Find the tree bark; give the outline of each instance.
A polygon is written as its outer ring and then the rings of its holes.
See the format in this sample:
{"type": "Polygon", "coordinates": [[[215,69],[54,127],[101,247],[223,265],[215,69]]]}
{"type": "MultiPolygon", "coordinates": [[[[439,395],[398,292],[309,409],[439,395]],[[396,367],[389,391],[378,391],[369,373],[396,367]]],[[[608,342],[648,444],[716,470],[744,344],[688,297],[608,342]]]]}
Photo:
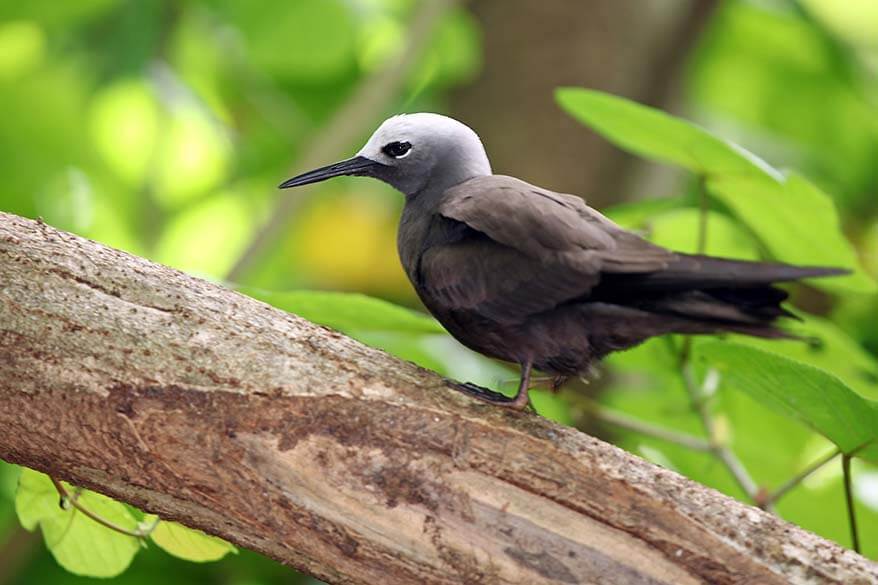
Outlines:
{"type": "Polygon", "coordinates": [[[531,414],[506,411],[463,396],[435,374],[229,290],[29,220],[0,213],[0,457],[101,492],[255,550],[333,583],[370,584],[521,584],[875,583],[878,566],[857,554],[586,435],[531,414]]]}

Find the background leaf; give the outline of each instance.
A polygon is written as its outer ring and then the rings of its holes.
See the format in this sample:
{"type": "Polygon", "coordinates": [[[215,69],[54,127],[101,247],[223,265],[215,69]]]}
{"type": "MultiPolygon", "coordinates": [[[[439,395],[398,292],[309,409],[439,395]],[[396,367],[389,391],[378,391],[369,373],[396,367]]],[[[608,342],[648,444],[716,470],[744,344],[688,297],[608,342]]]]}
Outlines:
{"type": "MultiPolygon", "coordinates": [[[[199,530],[189,528],[176,522],[161,520],[150,535],[151,540],[168,553],[180,558],[196,562],[206,562],[219,560],[227,554],[238,552],[234,546],[220,538],[208,535],[199,530]]],[[[154,517],[148,518],[147,522],[153,521],[154,517]]]]}
{"type": "MultiPolygon", "coordinates": [[[[39,524],[47,547],[60,565],[74,574],[93,577],[112,577],[124,572],[140,548],[137,538],[116,532],[87,517],[71,506],[64,510],[59,504],[59,495],[48,476],[30,469],[23,468],[16,497],[16,509],[23,526],[32,530],[39,524]]],[[[119,526],[134,531],[137,527],[137,521],[128,511],[125,505],[100,494],[83,489],[77,496],[79,503],[90,511],[119,526]]],[[[65,485],[72,495],[74,489],[65,485]]]]}
{"type": "Polygon", "coordinates": [[[732,343],[716,341],[697,345],[697,354],[720,372],[723,382],[749,395],[769,408],[800,421],[827,437],[846,453],[857,451],[858,456],[878,462],[878,413],[873,402],[866,399],[850,389],[839,379],[817,368],[754,348],[732,343]]]}
{"type": "Polygon", "coordinates": [[[556,99],[562,108],[578,120],[625,150],[657,161],[679,165],[699,175],[751,175],[758,174],[779,179],[780,175],[765,162],[738,146],[715,136],[703,128],[660,111],[617,96],[598,91],[579,88],[561,88],[556,91],[556,99]]]}

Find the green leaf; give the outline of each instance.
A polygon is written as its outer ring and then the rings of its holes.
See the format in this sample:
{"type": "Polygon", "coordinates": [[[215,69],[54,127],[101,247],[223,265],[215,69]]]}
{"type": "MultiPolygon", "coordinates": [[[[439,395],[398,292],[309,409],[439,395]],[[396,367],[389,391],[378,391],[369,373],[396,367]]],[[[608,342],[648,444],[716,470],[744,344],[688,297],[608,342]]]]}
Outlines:
{"type": "MultiPolygon", "coordinates": [[[[94,577],[112,577],[120,574],[127,568],[140,548],[139,539],[113,531],[91,519],[72,507],[65,509],[59,505],[59,495],[51,481],[45,474],[23,468],[16,497],[16,510],[23,526],[32,531],[39,523],[47,547],[60,565],[70,572],[78,575],[94,577]]],[[[77,495],[77,502],[90,511],[104,519],[126,529],[136,530],[137,522],[123,504],[91,491],[83,490],[77,495]]],[[[71,492],[75,489],[65,485],[71,492]]]]}
{"type": "Polygon", "coordinates": [[[801,338],[814,340],[810,342],[793,339],[768,339],[735,335],[734,342],[754,347],[773,353],[819,368],[840,378],[845,384],[865,398],[878,401],[878,360],[840,328],[829,321],[810,315],[803,315],[804,322],[790,324],[787,328],[801,338]]]}
{"type": "MultiPolygon", "coordinates": [[[[171,555],[194,562],[206,562],[219,560],[229,553],[237,553],[237,549],[229,543],[219,538],[208,535],[198,530],[192,529],[175,522],[167,521],[160,521],[150,535],[151,539],[160,547],[171,555]]],[[[154,520],[154,518],[147,518],[147,521],[154,520]]]]}
{"type": "Polygon", "coordinates": [[[15,499],[15,507],[19,520],[24,528],[30,531],[34,530],[42,519],[56,514],[59,509],[60,496],[48,476],[27,468],[22,468],[15,499]]]}
{"type": "Polygon", "coordinates": [[[878,462],[878,413],[873,402],[865,399],[845,385],[840,379],[817,368],[751,347],[725,342],[715,341],[697,345],[697,353],[721,373],[724,383],[746,393],[766,407],[786,416],[797,419],[834,442],[843,451],[878,462]]]}
{"type": "Polygon", "coordinates": [[[562,108],[578,120],[596,131],[621,148],[651,159],[682,166],[700,175],[745,175],[757,173],[780,179],[780,174],[762,160],[740,147],[713,135],[703,128],[660,111],[607,93],[579,88],[558,88],[556,92],[556,99],[562,108]]]}
{"type": "Polygon", "coordinates": [[[853,273],[848,276],[812,280],[815,286],[832,291],[850,291],[868,293],[878,290],[875,283],[859,266],[854,250],[841,231],[839,217],[831,198],[802,176],[791,173],[779,183],[757,176],[718,176],[708,179],[708,189],[711,194],[721,200],[746,224],[769,249],[773,257],[788,263],[815,266],[833,266],[851,269],[853,273]]]}
{"type": "Polygon", "coordinates": [[[333,328],[345,333],[356,331],[387,331],[417,333],[444,333],[445,331],[435,319],[426,315],[379,299],[356,293],[317,291],[306,291],[273,292],[242,287],[242,292],[284,310],[298,315],[313,322],[333,328]]]}

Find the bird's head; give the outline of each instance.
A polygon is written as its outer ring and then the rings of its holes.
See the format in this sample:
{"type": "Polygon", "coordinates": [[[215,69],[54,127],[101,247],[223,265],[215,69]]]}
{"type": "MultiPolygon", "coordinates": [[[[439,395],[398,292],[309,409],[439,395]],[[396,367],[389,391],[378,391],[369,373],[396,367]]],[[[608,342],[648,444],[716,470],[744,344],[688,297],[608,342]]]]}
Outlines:
{"type": "Polygon", "coordinates": [[[408,196],[413,196],[427,189],[443,190],[473,177],[491,174],[491,167],[478,135],[466,125],[449,117],[431,113],[418,113],[394,116],[383,122],[353,158],[298,175],[281,184],[279,188],[288,188],[317,182],[341,175],[370,176],[386,182],[408,196]]]}

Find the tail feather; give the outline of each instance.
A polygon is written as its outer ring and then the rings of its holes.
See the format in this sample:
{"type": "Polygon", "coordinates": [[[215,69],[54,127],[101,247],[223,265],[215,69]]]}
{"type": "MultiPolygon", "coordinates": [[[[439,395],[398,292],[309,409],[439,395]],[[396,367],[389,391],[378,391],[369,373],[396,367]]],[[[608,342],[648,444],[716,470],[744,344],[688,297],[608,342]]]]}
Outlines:
{"type": "Polygon", "coordinates": [[[682,290],[720,288],[744,288],[781,282],[786,282],[809,278],[834,276],[848,274],[849,270],[839,268],[791,265],[779,263],[746,261],[718,258],[701,255],[691,255],[679,254],[676,260],[665,269],[642,277],[637,285],[653,290],[682,290]]]}
{"type": "MultiPolygon", "coordinates": [[[[601,283],[591,291],[589,302],[609,304],[638,311],[646,337],[664,333],[712,333],[731,332],[767,338],[794,338],[798,337],[777,326],[777,319],[784,317],[797,318],[781,306],[788,296],[785,290],[775,288],[774,284],[809,278],[848,274],[848,270],[836,268],[792,265],[716,258],[707,256],[678,254],[667,267],[650,273],[626,274],[603,274],[601,283]]],[[[605,341],[607,348],[612,350],[625,343],[605,341]]]]}

